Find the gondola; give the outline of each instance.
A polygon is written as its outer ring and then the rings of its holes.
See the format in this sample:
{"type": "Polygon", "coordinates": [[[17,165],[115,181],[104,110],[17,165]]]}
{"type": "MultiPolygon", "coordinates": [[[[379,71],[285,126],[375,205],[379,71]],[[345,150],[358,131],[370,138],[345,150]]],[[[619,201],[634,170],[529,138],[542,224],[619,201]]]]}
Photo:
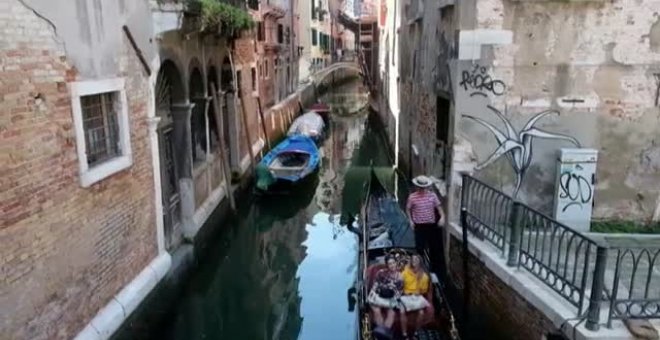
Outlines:
{"type": "MultiPolygon", "coordinates": [[[[354,230],[360,237],[360,247],[356,285],[349,292],[349,308],[354,309],[357,304],[358,331],[357,340],[403,339],[400,327],[400,311],[396,311],[396,318],[392,328],[383,333],[383,328],[375,325],[368,299],[375,274],[382,268],[386,268],[385,259],[387,255],[394,256],[400,264],[409,260],[411,255],[416,254],[414,233],[405,214],[396,198],[383,183],[383,170],[379,169],[378,176],[372,167],[365,185],[364,198],[360,213],[360,229],[354,230]]],[[[436,274],[429,271],[430,265],[428,254],[418,254],[422,259],[422,264],[430,278],[431,286],[425,297],[431,305],[424,310],[423,326],[412,333],[408,332],[408,337],[414,339],[444,339],[459,340],[459,335],[455,325],[453,314],[444,293],[444,289],[436,274]]],[[[414,316],[408,315],[408,330],[413,329],[414,316]]]]}

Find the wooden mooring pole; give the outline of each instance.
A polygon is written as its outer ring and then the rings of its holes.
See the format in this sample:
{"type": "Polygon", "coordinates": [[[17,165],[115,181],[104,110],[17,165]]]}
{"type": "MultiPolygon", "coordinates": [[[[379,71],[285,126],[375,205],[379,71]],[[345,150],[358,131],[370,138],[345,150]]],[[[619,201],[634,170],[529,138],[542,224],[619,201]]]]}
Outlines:
{"type": "Polygon", "coordinates": [[[218,93],[214,83],[210,83],[214,108],[214,112],[216,123],[216,127],[218,131],[220,148],[221,164],[225,185],[225,189],[227,193],[232,211],[237,210],[231,185],[231,172],[229,164],[229,158],[226,151],[226,148],[224,132],[224,126],[227,122],[223,122],[222,107],[218,98],[218,93]]]}
{"type": "MultiPolygon", "coordinates": [[[[248,145],[247,147],[250,159],[250,169],[253,173],[255,169],[254,161],[255,163],[255,158],[254,153],[252,147],[252,141],[248,125],[247,116],[245,109],[245,104],[239,84],[237,77],[237,73],[233,61],[233,52],[231,49],[229,52],[229,57],[230,65],[232,70],[233,76],[236,82],[236,95],[240,97],[242,119],[242,123],[248,145]]],[[[237,108],[238,104],[235,96],[235,105],[237,108]]]]}
{"type": "Polygon", "coordinates": [[[269,150],[271,149],[270,139],[267,130],[264,114],[262,108],[261,102],[259,97],[257,97],[258,110],[259,112],[262,127],[266,144],[269,150]]]}

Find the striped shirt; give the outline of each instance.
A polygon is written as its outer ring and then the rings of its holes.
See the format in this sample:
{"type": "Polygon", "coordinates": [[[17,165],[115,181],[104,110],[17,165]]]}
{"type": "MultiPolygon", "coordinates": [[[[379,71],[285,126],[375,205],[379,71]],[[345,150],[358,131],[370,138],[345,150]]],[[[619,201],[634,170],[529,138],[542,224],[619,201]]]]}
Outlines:
{"type": "Polygon", "coordinates": [[[431,224],[436,223],[436,217],[435,208],[440,205],[440,201],[434,193],[429,191],[420,191],[412,193],[408,198],[407,205],[407,211],[413,216],[410,216],[414,224],[431,224]]]}

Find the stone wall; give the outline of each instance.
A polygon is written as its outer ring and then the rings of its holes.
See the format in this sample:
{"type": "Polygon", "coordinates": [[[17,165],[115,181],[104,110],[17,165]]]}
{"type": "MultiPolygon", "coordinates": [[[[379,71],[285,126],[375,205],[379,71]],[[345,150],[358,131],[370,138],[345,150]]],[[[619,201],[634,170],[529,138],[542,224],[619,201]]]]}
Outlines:
{"type": "Polygon", "coordinates": [[[18,1],[0,1],[0,57],[2,68],[0,72],[2,100],[0,111],[0,203],[1,274],[2,338],[25,339],[70,339],[128,282],[136,276],[157,254],[152,162],[148,133],[149,82],[143,67],[125,36],[116,55],[119,72],[113,76],[124,78],[128,105],[132,166],[86,188],[81,188],[69,83],[80,79],[77,70],[69,59],[53,26],[18,1]]]}
{"type": "Polygon", "coordinates": [[[398,90],[399,106],[389,98],[389,110],[394,117],[399,109],[399,155],[402,163],[409,163],[413,174],[426,173],[456,183],[458,171],[478,169],[474,173],[494,186],[514,195],[520,174],[519,199],[551,215],[556,191],[556,161],[559,149],[579,146],[599,150],[596,183],[583,188],[583,196],[594,196],[594,219],[624,219],[647,221],[660,218],[660,146],[656,138],[660,133],[660,104],[657,99],[660,80],[660,23],[657,0],[641,3],[631,0],[611,2],[592,1],[544,2],[500,0],[473,0],[458,3],[418,1],[421,7],[416,11],[412,3],[396,8],[388,7],[386,24],[381,34],[382,60],[391,63],[397,50],[399,58],[389,71],[381,66],[381,88],[385,97],[392,97],[392,85],[398,90]],[[503,138],[511,134],[527,143],[520,165],[512,166],[506,155],[501,155],[491,163],[486,163],[501,143],[496,139],[491,127],[500,131],[503,138]],[[533,125],[540,130],[569,137],[557,139],[529,129],[523,134],[524,126],[534,118],[539,118],[533,125]],[[397,81],[392,83],[393,67],[398,69],[397,81]],[[390,18],[396,9],[399,22],[390,18]],[[445,120],[446,124],[438,124],[439,117],[445,120]]]}
{"type": "MultiPolygon", "coordinates": [[[[303,108],[315,102],[315,90],[312,84],[302,87],[282,101],[268,109],[264,114],[266,129],[269,140],[273,143],[277,142],[285,135],[294,119],[301,113],[301,104],[303,108]]],[[[260,127],[259,131],[263,136],[263,128],[260,127]]]]}
{"type": "MultiPolygon", "coordinates": [[[[548,334],[555,334],[556,328],[553,323],[540,311],[533,306],[517,292],[498,277],[484,264],[483,260],[470,253],[468,257],[468,275],[470,294],[470,304],[471,324],[480,324],[492,330],[494,334],[504,336],[508,339],[533,340],[545,339],[548,334]]],[[[463,258],[462,241],[452,235],[449,252],[452,260],[449,264],[449,273],[452,283],[462,295],[465,291],[465,278],[463,268],[463,258]]],[[[457,301],[462,304],[462,298],[457,301]]]]}
{"type": "MultiPolygon", "coordinates": [[[[576,139],[551,139],[527,134],[530,145],[523,148],[532,157],[518,170],[513,169],[503,157],[477,173],[490,183],[511,193],[515,192],[516,175],[522,171],[522,182],[519,197],[531,205],[549,213],[552,208],[556,177],[556,159],[559,148],[579,146],[599,150],[599,159],[595,186],[584,187],[585,195],[595,195],[594,218],[632,219],[646,221],[653,216],[660,193],[660,146],[657,140],[660,133],[660,107],[657,101],[660,67],[658,1],[639,2],[631,0],[611,2],[539,2],[476,1],[477,28],[491,31],[491,36],[504,37],[511,33],[511,43],[484,44],[475,50],[475,59],[459,62],[454,72],[458,115],[462,115],[458,127],[460,133],[471,143],[478,161],[484,163],[499,144],[484,125],[463,116],[470,115],[491,124],[501,131],[506,131],[504,121],[511,123],[516,133],[522,133],[526,123],[538,118],[533,127],[555,134],[562,134],[576,139]],[[497,112],[501,112],[504,118],[497,118],[497,112]],[[549,110],[549,115],[538,115],[549,110]]],[[[486,36],[477,36],[476,40],[484,40],[486,36]]]]}

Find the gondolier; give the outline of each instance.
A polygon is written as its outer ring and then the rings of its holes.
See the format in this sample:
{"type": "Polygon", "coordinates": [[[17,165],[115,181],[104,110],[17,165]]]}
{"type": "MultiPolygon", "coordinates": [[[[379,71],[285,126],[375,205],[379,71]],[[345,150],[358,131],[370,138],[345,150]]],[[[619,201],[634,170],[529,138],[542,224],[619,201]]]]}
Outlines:
{"type": "Polygon", "coordinates": [[[408,197],[406,209],[412,229],[414,227],[416,245],[418,252],[422,253],[427,249],[431,251],[434,228],[441,225],[444,218],[440,200],[434,192],[429,189],[432,184],[432,180],[426,176],[419,176],[412,179],[416,190],[408,197]]]}

